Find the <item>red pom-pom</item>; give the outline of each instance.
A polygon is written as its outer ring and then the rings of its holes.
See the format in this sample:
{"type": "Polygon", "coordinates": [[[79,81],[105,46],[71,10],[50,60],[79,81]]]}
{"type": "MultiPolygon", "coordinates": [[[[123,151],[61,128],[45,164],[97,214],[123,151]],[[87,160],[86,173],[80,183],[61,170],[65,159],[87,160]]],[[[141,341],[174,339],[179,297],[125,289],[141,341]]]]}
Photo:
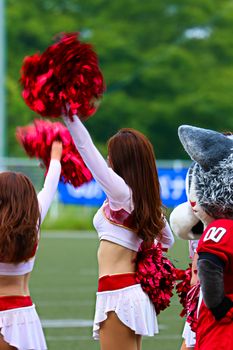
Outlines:
{"type": "Polygon", "coordinates": [[[16,137],[25,150],[28,155],[42,160],[46,168],[46,174],[48,170],[50,162],[50,155],[52,143],[56,140],[61,141],[63,145],[63,149],[61,161],[61,180],[66,183],[67,182],[71,184],[75,187],[77,187],[91,180],[92,176],[89,170],[86,166],[75,146],[68,130],[62,123],[57,122],[53,123],[49,121],[41,120],[35,120],[33,125],[29,125],[24,127],[18,127],[16,133],[16,137]]]}
{"type": "Polygon", "coordinates": [[[176,293],[177,293],[180,300],[180,302],[183,307],[183,309],[180,314],[181,317],[185,316],[187,312],[187,294],[191,288],[190,282],[191,280],[191,272],[192,274],[191,267],[191,263],[188,268],[185,270],[176,269],[176,278],[177,280],[181,280],[181,282],[177,283],[176,286],[176,293]]]}
{"type": "Polygon", "coordinates": [[[177,284],[176,285],[176,291],[180,299],[180,302],[183,307],[183,308],[180,314],[181,317],[185,316],[187,317],[187,321],[190,325],[191,329],[195,332],[196,331],[197,323],[197,315],[198,303],[200,291],[200,286],[199,282],[193,286],[190,285],[192,271],[191,267],[191,263],[188,268],[186,270],[182,270],[176,269],[176,279],[182,281],[177,284]]]}
{"type": "Polygon", "coordinates": [[[23,88],[22,95],[27,105],[34,111],[44,117],[59,117],[63,113],[69,116],[72,121],[72,116],[78,114],[81,119],[86,119],[95,113],[99,100],[102,96],[105,89],[105,86],[102,74],[98,66],[98,59],[90,44],[81,43],[78,39],[78,33],[69,33],[62,35],[58,42],[48,47],[43,54],[37,53],[24,59],[23,65],[21,71],[21,77],[20,81],[23,88]]]}
{"type": "Polygon", "coordinates": [[[137,268],[136,272],[136,276],[137,282],[141,284],[143,290],[147,293],[154,305],[157,315],[159,313],[170,305],[170,300],[173,294],[172,291],[175,283],[176,277],[175,269],[171,261],[164,256],[160,243],[154,244],[149,248],[145,248],[142,242],[139,250],[137,254],[136,263],[137,268]]]}
{"type": "Polygon", "coordinates": [[[191,330],[194,332],[196,332],[197,328],[197,317],[198,305],[200,293],[200,284],[199,282],[192,287],[191,288],[187,295],[187,302],[186,306],[187,312],[187,321],[190,325],[191,330]]]}

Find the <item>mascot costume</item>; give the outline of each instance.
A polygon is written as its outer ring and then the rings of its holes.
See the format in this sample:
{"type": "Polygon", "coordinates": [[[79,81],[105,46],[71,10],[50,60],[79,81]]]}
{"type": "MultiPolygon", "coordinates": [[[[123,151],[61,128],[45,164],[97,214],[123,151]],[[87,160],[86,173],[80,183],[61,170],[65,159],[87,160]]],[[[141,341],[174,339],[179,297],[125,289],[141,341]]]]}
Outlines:
{"type": "MultiPolygon", "coordinates": [[[[233,139],[215,131],[204,129],[186,125],[180,127],[178,132],[180,140],[184,148],[194,162],[192,169],[192,173],[188,197],[190,204],[184,204],[191,214],[193,211],[192,219],[198,223],[199,218],[204,226],[204,231],[199,240],[197,249],[198,257],[198,275],[201,287],[201,294],[197,330],[195,350],[218,350],[222,349],[227,350],[233,349],[233,139]]],[[[184,238],[192,239],[196,238],[192,230],[193,225],[191,225],[191,231],[183,230],[184,238]]],[[[188,221],[185,211],[183,211],[184,221],[188,221]]],[[[180,230],[182,236],[182,229],[177,228],[180,230]]]]}

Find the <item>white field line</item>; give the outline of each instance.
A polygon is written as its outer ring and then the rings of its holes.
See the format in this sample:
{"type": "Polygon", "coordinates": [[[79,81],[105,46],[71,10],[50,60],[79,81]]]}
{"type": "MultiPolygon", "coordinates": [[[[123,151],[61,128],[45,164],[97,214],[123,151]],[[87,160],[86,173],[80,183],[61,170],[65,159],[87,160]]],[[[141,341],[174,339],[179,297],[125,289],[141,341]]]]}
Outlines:
{"type": "MultiPolygon", "coordinates": [[[[90,336],[67,336],[63,335],[65,336],[48,336],[47,335],[46,340],[51,342],[53,341],[57,342],[66,341],[94,341],[92,337],[90,336]]],[[[158,335],[160,334],[153,336],[154,341],[159,340],[163,341],[172,340],[177,340],[182,339],[181,335],[177,334],[158,335]]],[[[151,340],[151,337],[144,337],[143,339],[143,343],[144,342],[148,340],[151,340]]]]}
{"type": "MultiPolygon", "coordinates": [[[[60,319],[48,320],[44,319],[46,320],[42,320],[42,324],[43,328],[49,329],[70,328],[92,328],[93,324],[93,320],[73,319],[60,319]]],[[[46,340],[51,342],[74,341],[94,341],[91,335],[90,336],[72,335],[55,335],[57,336],[51,335],[47,335],[46,340]]],[[[181,335],[179,334],[170,334],[162,335],[158,334],[154,337],[155,341],[156,339],[164,341],[169,340],[176,340],[181,339],[181,335]]],[[[163,330],[167,330],[169,326],[160,323],[159,327],[160,331],[163,330]]],[[[144,341],[151,339],[151,337],[144,337],[143,340],[144,341]]]]}
{"type": "MultiPolygon", "coordinates": [[[[77,319],[45,319],[41,321],[43,328],[81,328],[92,327],[93,325],[93,320],[77,319]]],[[[164,330],[168,329],[168,326],[163,324],[160,324],[159,327],[160,330],[164,330]]]]}
{"type": "Polygon", "coordinates": [[[93,322],[92,320],[74,319],[45,319],[41,321],[43,329],[44,328],[78,328],[91,327],[93,326],[93,322]]]}

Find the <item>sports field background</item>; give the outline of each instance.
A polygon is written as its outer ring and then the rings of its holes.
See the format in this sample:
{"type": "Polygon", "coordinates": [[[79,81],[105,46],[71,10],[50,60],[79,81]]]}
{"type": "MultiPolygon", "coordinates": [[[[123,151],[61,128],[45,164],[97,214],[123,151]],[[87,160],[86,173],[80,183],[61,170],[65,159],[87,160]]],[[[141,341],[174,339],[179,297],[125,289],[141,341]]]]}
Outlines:
{"type": "MultiPolygon", "coordinates": [[[[42,320],[49,350],[90,350],[99,349],[98,341],[92,340],[92,324],[95,302],[95,294],[97,282],[97,266],[96,255],[98,243],[97,236],[94,231],[90,232],[80,231],[46,231],[42,229],[39,250],[31,281],[30,288],[34,303],[37,305],[37,309],[42,320]]],[[[179,317],[181,307],[176,297],[172,300],[171,307],[167,310],[162,312],[159,318],[160,334],[151,338],[144,338],[143,343],[143,350],[172,350],[179,349],[181,341],[181,334],[184,320],[179,317]]],[[[177,267],[187,267],[188,261],[188,246],[187,242],[180,240],[176,240],[174,247],[169,251],[169,256],[177,267]]]]}

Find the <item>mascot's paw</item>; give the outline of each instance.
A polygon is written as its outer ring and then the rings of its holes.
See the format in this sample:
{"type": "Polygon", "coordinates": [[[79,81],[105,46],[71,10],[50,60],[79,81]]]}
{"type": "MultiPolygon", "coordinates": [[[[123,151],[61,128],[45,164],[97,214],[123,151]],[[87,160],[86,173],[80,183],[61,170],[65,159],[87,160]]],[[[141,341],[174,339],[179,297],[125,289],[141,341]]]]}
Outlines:
{"type": "Polygon", "coordinates": [[[171,228],[175,235],[182,239],[190,240],[199,239],[200,235],[203,231],[202,226],[199,233],[198,231],[200,230],[195,230],[199,222],[199,220],[195,215],[189,202],[184,202],[178,206],[171,212],[170,219],[170,224],[171,228]]]}

